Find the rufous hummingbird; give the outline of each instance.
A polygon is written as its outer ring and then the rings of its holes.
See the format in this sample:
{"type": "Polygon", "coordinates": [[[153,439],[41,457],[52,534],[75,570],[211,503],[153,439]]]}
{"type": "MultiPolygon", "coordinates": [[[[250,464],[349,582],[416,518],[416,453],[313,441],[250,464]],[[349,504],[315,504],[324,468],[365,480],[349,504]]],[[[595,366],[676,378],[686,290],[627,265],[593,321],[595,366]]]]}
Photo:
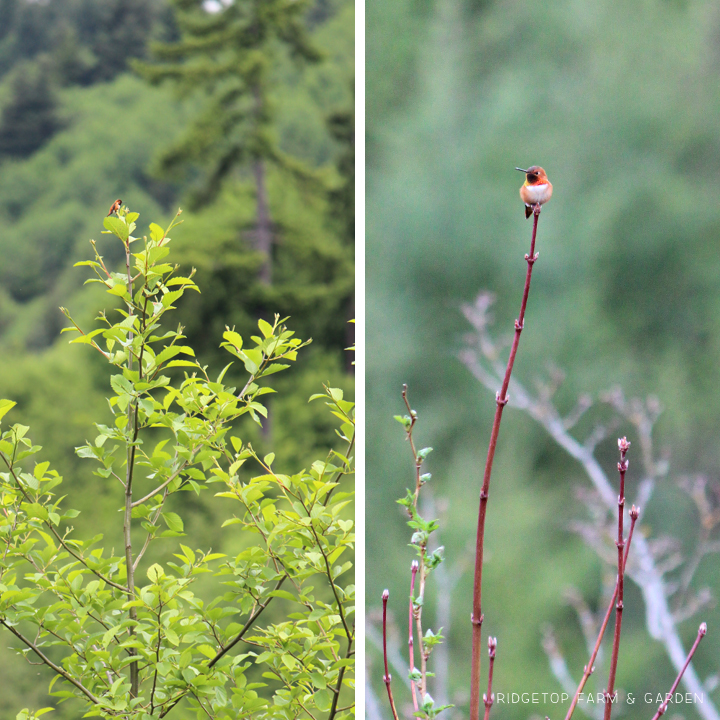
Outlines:
{"type": "Polygon", "coordinates": [[[539,207],[551,199],[553,188],[543,168],[538,166],[532,166],[527,169],[515,168],[527,175],[524,183],[520,189],[520,194],[521,198],[525,204],[525,211],[526,219],[530,217],[537,205],[539,213],[539,207]]]}
{"type": "Polygon", "coordinates": [[[117,199],[112,205],[108,214],[108,217],[119,210],[122,204],[122,200],[121,199],[117,199]]]}

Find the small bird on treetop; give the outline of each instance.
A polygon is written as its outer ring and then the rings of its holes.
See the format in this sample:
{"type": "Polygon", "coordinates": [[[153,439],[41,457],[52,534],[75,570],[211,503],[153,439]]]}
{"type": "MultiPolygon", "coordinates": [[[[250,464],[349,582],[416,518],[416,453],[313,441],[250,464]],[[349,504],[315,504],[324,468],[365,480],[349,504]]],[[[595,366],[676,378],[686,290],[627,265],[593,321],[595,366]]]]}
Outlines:
{"type": "Polygon", "coordinates": [[[122,200],[121,199],[117,199],[112,205],[108,214],[108,217],[119,210],[122,204],[122,200]]]}
{"type": "Polygon", "coordinates": [[[539,213],[539,206],[547,202],[551,198],[553,188],[543,168],[538,166],[532,166],[527,169],[515,168],[527,175],[524,183],[520,189],[520,194],[521,198],[525,204],[525,211],[526,219],[530,217],[536,206],[539,213]]]}

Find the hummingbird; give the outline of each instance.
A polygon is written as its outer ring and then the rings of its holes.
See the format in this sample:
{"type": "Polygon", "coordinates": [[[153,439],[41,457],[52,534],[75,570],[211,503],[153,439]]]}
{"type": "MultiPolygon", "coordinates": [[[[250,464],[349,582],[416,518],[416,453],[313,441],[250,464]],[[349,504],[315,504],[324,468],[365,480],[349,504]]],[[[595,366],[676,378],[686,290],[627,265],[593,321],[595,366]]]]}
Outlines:
{"type": "Polygon", "coordinates": [[[526,174],[526,178],[524,183],[520,189],[520,194],[521,198],[525,204],[525,210],[526,220],[532,214],[535,206],[539,206],[547,202],[551,198],[553,189],[543,168],[538,166],[532,166],[527,169],[517,168],[515,169],[526,174]]]}
{"type": "Polygon", "coordinates": [[[108,217],[119,210],[122,204],[122,200],[121,199],[117,199],[112,205],[108,214],[108,217]]]}

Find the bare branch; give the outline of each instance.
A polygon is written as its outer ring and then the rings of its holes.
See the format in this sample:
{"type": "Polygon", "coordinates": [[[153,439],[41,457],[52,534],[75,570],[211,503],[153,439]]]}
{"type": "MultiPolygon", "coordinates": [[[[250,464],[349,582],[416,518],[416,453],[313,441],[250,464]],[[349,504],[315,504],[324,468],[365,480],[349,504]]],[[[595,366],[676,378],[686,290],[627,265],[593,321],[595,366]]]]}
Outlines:
{"type": "Polygon", "coordinates": [[[383,619],[382,623],[383,631],[383,643],[384,675],[383,680],[386,686],[388,697],[394,720],[399,720],[392,693],[391,686],[391,676],[388,669],[387,648],[387,603],[389,596],[389,592],[386,588],[382,593],[383,611],[383,619]]]}
{"type": "Polygon", "coordinates": [[[534,209],[533,227],[529,254],[525,255],[527,270],[524,288],[519,315],[515,323],[515,332],[501,388],[496,394],[496,410],[490,437],[480,497],[477,528],[472,612],[471,616],[472,630],[472,642],[470,700],[470,720],[479,720],[482,625],[483,620],[482,607],[482,579],[485,525],[490,482],[495,451],[504,407],[508,402],[508,389],[521,334],[523,328],[533,268],[538,256],[535,250],[535,246],[540,209],[540,205],[536,205],[534,209]]]}
{"type": "Polygon", "coordinates": [[[680,670],[678,675],[665,699],[652,719],[657,720],[665,713],[669,701],[674,694],[680,681],[687,670],[693,656],[700,642],[707,632],[707,626],[704,622],[700,625],[696,639],[688,654],[684,664],[680,670]]]}
{"type": "MultiPolygon", "coordinates": [[[[628,575],[642,592],[648,631],[652,638],[662,643],[672,664],[678,671],[684,666],[686,655],[669,603],[666,582],[657,567],[646,539],[640,533],[635,542],[634,561],[628,568],[628,575]]],[[[516,379],[509,384],[514,407],[525,411],[542,426],[559,446],[580,463],[606,508],[613,510],[616,506],[617,498],[605,473],[591,451],[578,441],[566,430],[558,413],[553,406],[541,406],[516,379]]],[[[498,378],[492,367],[494,356],[485,354],[484,349],[493,347],[491,340],[473,335],[466,348],[459,355],[460,359],[477,379],[491,391],[497,386],[498,378]]],[[[688,667],[683,676],[682,681],[688,691],[700,695],[706,690],[692,667],[688,667]]],[[[695,707],[704,720],[720,720],[720,714],[706,694],[706,701],[695,707]]],[[[476,313],[474,324],[479,333],[486,333],[489,303],[485,302],[476,313]]],[[[470,314],[463,308],[466,317],[470,314]]]]}
{"type": "Polygon", "coordinates": [[[0,618],[0,624],[5,627],[36,654],[43,662],[55,672],[82,692],[89,700],[95,704],[101,704],[101,700],[98,698],[78,681],[62,668],[54,663],[31,641],[25,637],[11,625],[4,620],[0,618]]]}

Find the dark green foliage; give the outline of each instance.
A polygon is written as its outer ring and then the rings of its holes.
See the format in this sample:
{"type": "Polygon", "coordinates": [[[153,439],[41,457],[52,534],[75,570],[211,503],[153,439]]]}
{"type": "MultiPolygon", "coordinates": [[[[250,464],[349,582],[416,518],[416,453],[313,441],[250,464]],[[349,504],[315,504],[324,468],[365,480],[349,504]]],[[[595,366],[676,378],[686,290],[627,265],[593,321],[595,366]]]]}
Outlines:
{"type": "Polygon", "coordinates": [[[138,80],[126,75],[114,83],[97,85],[87,89],[74,88],[63,91],[64,115],[73,118],[67,127],[25,162],[5,163],[0,174],[0,216],[5,224],[0,238],[0,282],[13,299],[21,303],[46,296],[46,312],[55,315],[59,299],[51,300],[48,295],[66,281],[72,288],[78,282],[65,274],[87,242],[96,232],[97,224],[88,221],[87,208],[94,207],[98,213],[107,210],[115,196],[140,197],[139,208],[161,212],[167,198],[159,193],[160,204],[145,188],[152,189],[145,172],[149,147],[159,144],[168,131],[177,131],[182,121],[182,111],[174,110],[170,96],[159,91],[150,91],[138,80]],[[134,122],[118,122],[124,116],[133,117],[134,122]]]}
{"type": "Polygon", "coordinates": [[[328,123],[331,134],[336,141],[341,144],[343,150],[338,162],[338,169],[341,179],[338,186],[330,191],[331,212],[342,228],[342,233],[349,243],[354,243],[355,235],[355,154],[354,150],[355,142],[355,119],[354,112],[336,112],[329,117],[328,123]]]}
{"type": "Polygon", "coordinates": [[[128,58],[144,57],[150,37],[166,35],[173,32],[173,25],[164,0],[53,0],[49,2],[29,2],[25,0],[0,0],[0,77],[21,58],[28,59],[51,56],[53,60],[53,73],[62,84],[87,84],[110,80],[125,71],[128,58]]]}
{"type": "Polygon", "coordinates": [[[11,89],[11,97],[2,109],[0,117],[0,156],[23,158],[30,156],[56,133],[62,125],[58,115],[57,101],[48,77],[48,70],[46,66],[24,64],[19,67],[13,81],[11,89]]]}
{"type": "MultiPolygon", "coordinates": [[[[234,3],[211,15],[202,3],[183,0],[175,3],[181,37],[176,43],[156,43],[152,49],[160,64],[136,63],[136,68],[154,85],[170,80],[183,95],[195,97],[202,110],[177,142],[162,153],[158,164],[165,177],[190,169],[191,208],[209,208],[204,217],[224,218],[211,253],[195,251],[201,239],[192,237],[188,261],[206,273],[209,294],[189,301],[194,307],[187,311],[188,331],[204,347],[203,331],[223,316],[242,328],[253,313],[264,314],[267,308],[284,308],[317,343],[336,352],[347,343],[348,305],[353,292],[354,188],[354,147],[350,114],[335,109],[320,137],[307,137],[309,128],[283,107],[290,104],[287,92],[307,82],[308,67],[320,67],[321,56],[306,27],[307,3],[264,2],[234,3]],[[326,164],[328,144],[338,159],[338,177],[316,171],[317,165],[326,164]]],[[[327,81],[313,99],[329,94],[327,81]]],[[[300,112],[309,111],[305,100],[300,112]]]]}
{"type": "Polygon", "coordinates": [[[154,85],[170,79],[186,95],[200,92],[204,98],[202,110],[181,140],[162,154],[160,166],[165,173],[176,173],[187,165],[201,168],[204,172],[203,181],[195,193],[196,204],[205,204],[216,197],[224,179],[237,169],[259,160],[270,161],[292,172],[302,173],[302,167],[282,153],[273,132],[274,114],[270,98],[277,66],[285,54],[297,61],[318,61],[319,54],[312,44],[304,23],[307,1],[289,3],[281,0],[254,0],[232,3],[213,13],[208,13],[202,0],[173,0],[181,36],[176,43],[157,43],[153,45],[153,54],[162,64],[136,64],[136,68],[154,85]]]}

